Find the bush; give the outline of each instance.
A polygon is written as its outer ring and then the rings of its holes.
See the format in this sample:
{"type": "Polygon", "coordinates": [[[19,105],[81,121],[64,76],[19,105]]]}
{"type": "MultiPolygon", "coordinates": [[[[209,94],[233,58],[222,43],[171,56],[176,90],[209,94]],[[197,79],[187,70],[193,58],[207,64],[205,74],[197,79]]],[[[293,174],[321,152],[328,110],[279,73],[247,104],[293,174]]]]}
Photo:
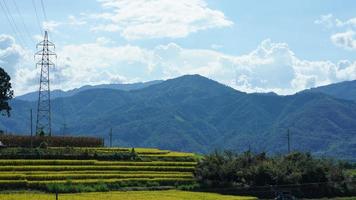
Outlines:
{"type": "Polygon", "coordinates": [[[31,136],[9,135],[2,135],[1,133],[0,137],[0,141],[5,145],[9,147],[30,147],[31,143],[31,140],[34,147],[38,147],[41,143],[46,142],[47,146],[54,147],[68,147],[66,146],[73,147],[103,147],[104,145],[103,140],[99,138],[89,137],[84,137],[54,136],[48,137],[50,136],[34,136],[31,138],[31,136]]]}
{"type": "Polygon", "coordinates": [[[114,180],[98,180],[92,181],[94,180],[88,181],[85,180],[81,181],[72,181],[60,182],[56,181],[38,182],[34,182],[34,181],[29,184],[29,188],[33,189],[37,189],[44,190],[48,192],[68,193],[87,192],[103,192],[107,191],[120,189],[126,187],[154,188],[158,188],[162,186],[172,186],[178,184],[193,185],[194,181],[190,179],[185,179],[159,178],[147,179],[141,178],[136,179],[114,180]]]}
{"type": "Polygon", "coordinates": [[[265,153],[257,154],[253,154],[250,152],[239,154],[229,151],[224,152],[215,152],[207,156],[199,162],[194,173],[196,179],[198,183],[207,188],[220,187],[251,188],[266,187],[267,189],[271,186],[279,186],[284,185],[287,187],[293,185],[298,187],[299,194],[312,196],[339,195],[349,194],[355,191],[355,187],[351,177],[347,175],[344,166],[331,160],[313,158],[311,154],[295,152],[287,155],[282,156],[268,157],[265,153]],[[320,190],[315,188],[320,187],[320,190]]]}
{"type": "Polygon", "coordinates": [[[192,191],[197,189],[200,188],[200,185],[196,183],[192,184],[184,185],[177,185],[176,188],[180,190],[188,191],[192,191]]]}
{"type": "Polygon", "coordinates": [[[40,148],[30,149],[32,148],[6,148],[0,149],[0,159],[54,159],[77,160],[86,160],[90,159],[101,160],[108,160],[112,161],[125,160],[132,160],[139,161],[140,157],[132,154],[129,152],[98,152],[94,149],[80,148],[76,148],[50,147],[46,149],[40,148]]]}

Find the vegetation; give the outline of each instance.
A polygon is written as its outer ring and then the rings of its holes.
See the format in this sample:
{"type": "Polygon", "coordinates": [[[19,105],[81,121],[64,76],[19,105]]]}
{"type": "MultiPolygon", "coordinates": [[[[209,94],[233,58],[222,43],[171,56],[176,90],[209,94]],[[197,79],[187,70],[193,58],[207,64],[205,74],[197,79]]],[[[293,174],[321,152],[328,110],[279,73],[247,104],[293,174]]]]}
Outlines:
{"type": "MultiPolygon", "coordinates": [[[[153,146],[165,149],[202,153],[210,152],[216,148],[221,149],[231,149],[241,152],[247,150],[249,145],[253,151],[260,152],[264,151],[281,154],[287,152],[286,128],[290,128],[291,134],[291,148],[295,150],[304,151],[351,160],[356,158],[354,147],[356,135],[349,131],[354,130],[356,125],[356,104],[350,101],[346,101],[321,94],[311,93],[299,93],[294,95],[282,96],[271,94],[250,94],[242,93],[201,76],[193,75],[169,80],[139,90],[127,91],[122,91],[106,89],[94,89],[81,92],[76,95],[59,99],[55,99],[51,102],[53,122],[52,129],[54,134],[59,133],[62,127],[62,119],[65,114],[68,129],[73,134],[79,135],[88,134],[108,139],[108,127],[113,127],[113,146],[153,146]]],[[[13,109],[11,118],[0,119],[0,127],[5,127],[12,132],[23,133],[28,132],[28,119],[28,109],[36,107],[36,102],[15,100],[10,102],[13,109]]]]}
{"type": "Polygon", "coordinates": [[[30,137],[32,136],[9,135],[6,135],[2,134],[1,136],[0,134],[0,141],[5,145],[9,147],[31,147],[31,143],[34,147],[39,147],[45,143],[47,145],[45,146],[58,147],[100,147],[104,146],[103,140],[99,138],[89,137],[71,137],[67,136],[67,137],[52,136],[50,137],[42,135],[36,136],[30,137]]]}
{"type": "Polygon", "coordinates": [[[352,169],[354,170],[349,170],[349,172],[356,180],[356,169],[352,169]]]}
{"type": "MultiPolygon", "coordinates": [[[[93,193],[69,194],[60,194],[59,197],[60,200],[95,200],[99,199],[112,200],[122,199],[129,200],[158,200],[156,199],[165,200],[221,200],[252,200],[257,199],[253,197],[221,195],[217,194],[196,192],[188,192],[173,190],[169,190],[167,191],[139,191],[117,192],[93,193]]],[[[32,193],[6,193],[4,194],[0,194],[0,199],[13,200],[24,200],[22,199],[31,200],[50,200],[54,199],[54,194],[32,193]]]]}
{"type": "Polygon", "coordinates": [[[192,162],[196,161],[195,154],[189,153],[179,152],[175,152],[164,150],[139,148],[134,151],[129,148],[110,148],[72,147],[49,147],[45,148],[6,148],[0,149],[0,159],[49,159],[76,160],[110,160],[114,161],[123,160],[148,161],[171,161],[188,162],[192,162]]]}
{"type": "Polygon", "coordinates": [[[87,192],[116,190],[129,187],[159,188],[168,186],[170,188],[182,185],[190,185],[194,184],[193,172],[197,163],[193,154],[180,152],[173,152],[165,150],[137,148],[138,149],[126,148],[91,148],[93,147],[84,148],[80,147],[74,148],[49,147],[45,149],[38,148],[34,149],[26,148],[8,148],[0,149],[0,169],[0,190],[13,189],[34,189],[52,192],[68,193],[69,192],[87,192]],[[15,159],[23,156],[34,157],[34,159],[15,159]],[[43,159],[46,157],[52,157],[52,159],[43,159]],[[62,159],[71,157],[75,159],[62,159]]]}
{"type": "Polygon", "coordinates": [[[313,158],[310,154],[296,152],[282,156],[268,157],[265,153],[255,154],[248,152],[241,154],[237,154],[230,151],[220,152],[215,152],[206,156],[202,161],[198,163],[197,168],[195,172],[195,176],[198,182],[203,186],[209,188],[224,188],[228,187],[241,189],[242,188],[251,189],[264,187],[268,191],[272,186],[281,187],[292,189],[298,188],[297,195],[302,196],[313,197],[335,195],[348,195],[356,193],[356,187],[355,183],[345,170],[342,163],[336,163],[330,160],[313,158]]]}
{"type": "Polygon", "coordinates": [[[10,76],[6,73],[4,69],[0,67],[0,112],[4,114],[3,110],[9,117],[11,108],[8,102],[10,100],[13,98],[13,90],[11,89],[10,76]]]}
{"type": "Polygon", "coordinates": [[[255,154],[248,152],[241,154],[237,154],[230,151],[221,152],[217,151],[198,160],[196,155],[189,153],[143,148],[91,148],[77,147],[73,148],[55,147],[49,147],[44,149],[38,148],[33,149],[27,148],[8,148],[0,149],[0,190],[8,190],[31,189],[45,191],[54,193],[93,192],[120,190],[157,190],[177,188],[181,190],[196,191],[205,191],[264,197],[273,197],[275,190],[284,189],[291,190],[297,196],[304,197],[339,196],[355,194],[355,187],[352,176],[354,166],[345,162],[336,163],[330,160],[314,158],[309,154],[295,152],[288,155],[270,157],[265,154],[255,154]],[[26,153],[35,157],[32,159],[26,158],[18,159],[26,153]],[[50,155],[53,159],[45,159],[50,155]],[[74,159],[62,159],[72,157],[74,159]]]}

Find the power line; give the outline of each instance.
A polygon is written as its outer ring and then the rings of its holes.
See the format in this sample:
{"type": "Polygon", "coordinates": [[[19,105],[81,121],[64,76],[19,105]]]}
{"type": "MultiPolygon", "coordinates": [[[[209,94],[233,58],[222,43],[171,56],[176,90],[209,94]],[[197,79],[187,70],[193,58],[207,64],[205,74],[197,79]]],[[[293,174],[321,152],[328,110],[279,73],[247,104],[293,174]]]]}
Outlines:
{"type": "Polygon", "coordinates": [[[41,0],[41,5],[44,17],[45,21],[47,21],[47,15],[45,9],[44,3],[43,0],[41,0]]]}
{"type": "Polygon", "coordinates": [[[12,21],[16,31],[20,34],[17,35],[19,35],[19,39],[21,42],[22,43],[29,48],[28,44],[27,44],[26,40],[23,39],[23,34],[20,32],[22,32],[18,27],[15,20],[14,19],[14,18],[11,13],[11,11],[5,0],[3,0],[4,5],[6,10],[7,10],[8,14],[10,17],[10,18],[12,21]]]}
{"type": "Polygon", "coordinates": [[[110,128],[109,137],[110,143],[110,147],[112,147],[112,128],[110,128]]]}
{"type": "Polygon", "coordinates": [[[14,35],[16,35],[16,33],[10,20],[3,5],[2,4],[1,0],[0,3],[0,7],[2,8],[3,12],[4,15],[7,20],[14,35]]]}
{"type": "Polygon", "coordinates": [[[37,10],[35,0],[32,0],[32,4],[35,11],[35,15],[36,15],[37,22],[41,36],[42,34],[42,28],[41,24],[37,10]]]}
{"type": "Polygon", "coordinates": [[[2,4],[0,0],[0,5],[6,18],[9,23],[12,30],[15,36],[17,36],[22,46],[27,46],[25,42],[22,39],[22,37],[18,30],[18,29],[12,16],[9,10],[5,1],[3,0],[2,0],[2,4]]]}
{"type": "Polygon", "coordinates": [[[23,15],[22,15],[18,5],[17,6],[16,0],[14,0],[12,1],[17,12],[20,17],[23,27],[25,31],[25,32],[29,38],[31,42],[35,43],[34,39],[33,39],[29,30],[24,20],[24,19],[23,15]]]}
{"type": "Polygon", "coordinates": [[[288,154],[292,153],[291,152],[290,143],[290,131],[288,127],[287,132],[287,140],[288,150],[288,154]]]}

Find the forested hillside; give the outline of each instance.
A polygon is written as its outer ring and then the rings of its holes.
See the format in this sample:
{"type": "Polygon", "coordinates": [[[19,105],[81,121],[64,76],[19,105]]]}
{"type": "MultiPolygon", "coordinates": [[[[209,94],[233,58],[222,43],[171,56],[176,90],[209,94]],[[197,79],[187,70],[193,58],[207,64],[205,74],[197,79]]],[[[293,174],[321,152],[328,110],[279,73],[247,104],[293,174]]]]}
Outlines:
{"type": "MultiPolygon", "coordinates": [[[[108,89],[92,89],[83,91],[68,97],[54,99],[52,103],[53,127],[55,134],[93,135],[108,138],[109,129],[113,127],[113,141],[116,146],[132,146],[157,147],[165,149],[205,153],[217,149],[231,149],[241,151],[250,149],[257,152],[264,151],[271,153],[283,153],[287,151],[287,129],[290,129],[292,150],[310,151],[318,155],[338,156],[339,158],[352,159],[356,158],[356,102],[338,99],[321,93],[305,92],[287,96],[243,93],[201,76],[197,75],[189,75],[169,80],[140,89],[128,91],[108,89]]],[[[13,108],[11,118],[1,118],[0,129],[23,134],[29,134],[29,110],[37,108],[35,102],[25,101],[16,99],[11,102],[13,108]]]]}

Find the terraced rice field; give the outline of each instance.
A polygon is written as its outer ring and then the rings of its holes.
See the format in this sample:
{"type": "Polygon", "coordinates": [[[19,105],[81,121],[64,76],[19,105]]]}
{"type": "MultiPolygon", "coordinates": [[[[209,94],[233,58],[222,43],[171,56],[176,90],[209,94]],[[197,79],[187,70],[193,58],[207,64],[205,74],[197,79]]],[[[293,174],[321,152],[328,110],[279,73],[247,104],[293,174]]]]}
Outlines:
{"type": "MultiPolygon", "coordinates": [[[[214,194],[209,193],[191,192],[187,192],[172,190],[167,191],[142,191],[120,192],[92,193],[70,194],[59,194],[59,200],[99,200],[97,199],[114,200],[122,199],[129,200],[183,200],[254,200],[258,198],[250,197],[233,196],[214,194]]],[[[13,193],[11,194],[0,194],[0,199],[3,200],[54,200],[54,194],[29,193],[13,193]]]]}
{"type": "MultiPolygon", "coordinates": [[[[194,182],[192,173],[196,164],[193,158],[194,154],[168,151],[155,149],[144,149],[138,148],[134,150],[141,157],[155,157],[158,161],[127,161],[109,161],[87,160],[44,160],[12,159],[0,159],[0,189],[7,189],[22,188],[29,189],[45,189],[50,184],[80,184],[87,185],[100,183],[111,184],[118,184],[122,186],[138,186],[149,183],[158,186],[173,186],[179,184],[190,184],[194,182]],[[191,161],[170,161],[158,160],[163,157],[178,158],[184,157],[191,161]]],[[[95,151],[99,153],[110,152],[130,151],[132,149],[118,148],[93,148],[85,151],[95,151]]]]}

